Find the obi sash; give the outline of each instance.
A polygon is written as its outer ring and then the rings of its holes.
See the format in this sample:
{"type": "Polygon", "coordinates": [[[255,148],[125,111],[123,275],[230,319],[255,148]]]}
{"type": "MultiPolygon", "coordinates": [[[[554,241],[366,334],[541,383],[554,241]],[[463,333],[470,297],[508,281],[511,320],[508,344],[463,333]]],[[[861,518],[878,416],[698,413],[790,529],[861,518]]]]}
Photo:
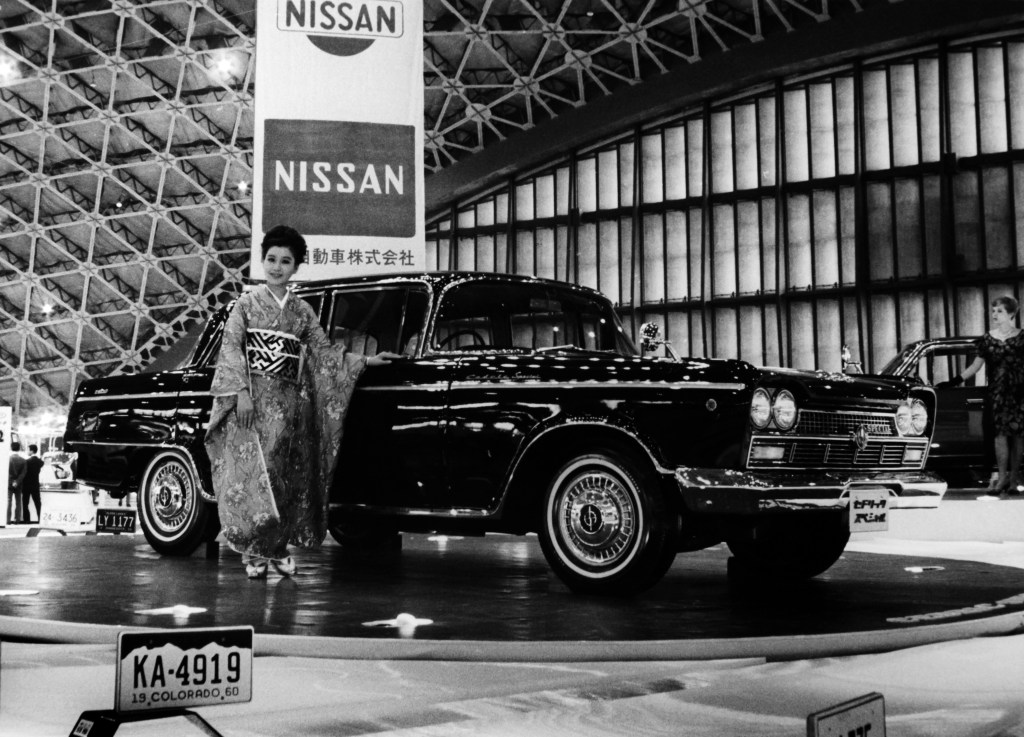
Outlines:
{"type": "Polygon", "coordinates": [[[269,374],[293,381],[298,381],[301,374],[302,358],[302,344],[296,336],[286,333],[276,331],[250,328],[246,332],[245,349],[247,361],[250,371],[269,374]]]}

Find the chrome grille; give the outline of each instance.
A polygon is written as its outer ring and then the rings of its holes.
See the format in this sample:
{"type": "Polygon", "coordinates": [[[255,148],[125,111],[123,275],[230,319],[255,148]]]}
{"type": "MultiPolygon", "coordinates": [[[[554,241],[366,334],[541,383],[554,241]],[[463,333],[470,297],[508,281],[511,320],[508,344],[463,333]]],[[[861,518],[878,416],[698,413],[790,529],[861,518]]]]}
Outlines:
{"type": "Polygon", "coordinates": [[[923,467],[923,461],[903,463],[904,453],[907,448],[926,449],[928,441],[924,438],[883,440],[875,439],[869,441],[866,448],[860,451],[850,438],[827,439],[823,438],[805,438],[789,436],[765,436],[752,438],[751,448],[768,446],[783,448],[781,459],[758,459],[748,456],[748,468],[868,468],[891,469],[919,469],[923,467]]]}
{"type": "Polygon", "coordinates": [[[898,435],[895,425],[895,418],[893,414],[866,413],[860,412],[829,412],[817,410],[801,411],[797,431],[804,435],[840,435],[846,437],[863,425],[871,436],[894,437],[898,435]]]}

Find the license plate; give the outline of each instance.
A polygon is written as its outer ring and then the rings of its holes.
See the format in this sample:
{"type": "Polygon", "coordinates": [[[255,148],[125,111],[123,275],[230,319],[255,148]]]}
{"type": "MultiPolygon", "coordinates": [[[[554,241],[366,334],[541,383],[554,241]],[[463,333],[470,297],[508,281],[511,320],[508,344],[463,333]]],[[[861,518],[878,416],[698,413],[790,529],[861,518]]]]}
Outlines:
{"type": "Polygon", "coordinates": [[[135,531],[136,512],[132,509],[101,509],[96,512],[96,533],[104,532],[117,533],[124,532],[129,533],[135,531]]]}
{"type": "Polygon", "coordinates": [[[849,525],[851,533],[861,532],[884,531],[888,529],[888,516],[890,500],[890,495],[887,489],[851,489],[849,493],[849,525]]]}
{"type": "Polygon", "coordinates": [[[252,650],[253,628],[248,626],[187,630],[156,630],[139,633],[119,633],[114,710],[118,712],[185,708],[252,701],[252,650]]]}

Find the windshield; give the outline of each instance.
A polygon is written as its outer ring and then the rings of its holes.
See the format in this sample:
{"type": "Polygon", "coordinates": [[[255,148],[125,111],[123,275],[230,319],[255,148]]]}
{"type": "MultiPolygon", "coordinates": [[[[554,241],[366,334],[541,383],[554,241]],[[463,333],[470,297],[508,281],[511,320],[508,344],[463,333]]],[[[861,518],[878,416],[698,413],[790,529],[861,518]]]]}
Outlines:
{"type": "Polygon", "coordinates": [[[587,294],[544,284],[510,284],[494,282],[474,282],[455,286],[444,293],[430,346],[432,352],[495,350],[525,351],[554,350],[599,351],[625,356],[637,355],[634,346],[625,334],[610,303],[587,294]]]}

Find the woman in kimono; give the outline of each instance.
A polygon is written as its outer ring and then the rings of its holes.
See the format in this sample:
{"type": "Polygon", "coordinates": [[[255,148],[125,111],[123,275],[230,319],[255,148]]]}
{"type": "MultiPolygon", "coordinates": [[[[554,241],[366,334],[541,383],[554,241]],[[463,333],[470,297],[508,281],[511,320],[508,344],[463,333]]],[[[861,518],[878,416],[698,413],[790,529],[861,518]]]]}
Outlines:
{"type": "Polygon", "coordinates": [[[385,352],[369,358],[330,344],[310,304],[288,292],[288,284],[307,254],[303,236],[288,226],[277,226],[267,233],[261,245],[266,283],[239,296],[226,322],[212,386],[214,403],[206,440],[223,533],[231,548],[241,553],[248,578],[264,578],[270,561],[281,575],[292,576],[297,568],[287,546],[318,547],[326,536],[328,495],[335,468],[345,414],[357,379],[367,366],[383,365],[399,355],[385,352]]]}

